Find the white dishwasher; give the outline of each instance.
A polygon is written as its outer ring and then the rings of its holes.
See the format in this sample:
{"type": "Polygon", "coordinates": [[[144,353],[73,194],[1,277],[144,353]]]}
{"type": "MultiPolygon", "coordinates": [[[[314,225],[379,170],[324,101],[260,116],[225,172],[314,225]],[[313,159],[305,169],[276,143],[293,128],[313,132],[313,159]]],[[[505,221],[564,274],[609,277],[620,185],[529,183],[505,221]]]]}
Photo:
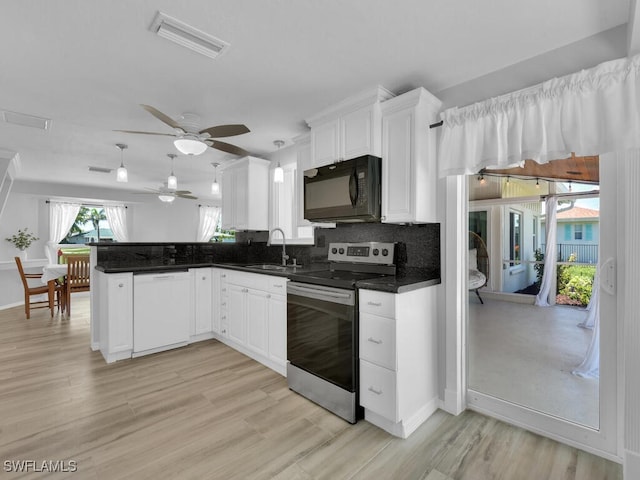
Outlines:
{"type": "Polygon", "coordinates": [[[146,273],[134,274],[133,299],[134,303],[133,340],[133,357],[187,345],[189,338],[190,314],[192,308],[191,295],[191,274],[187,271],[173,271],[164,273],[146,273]]]}

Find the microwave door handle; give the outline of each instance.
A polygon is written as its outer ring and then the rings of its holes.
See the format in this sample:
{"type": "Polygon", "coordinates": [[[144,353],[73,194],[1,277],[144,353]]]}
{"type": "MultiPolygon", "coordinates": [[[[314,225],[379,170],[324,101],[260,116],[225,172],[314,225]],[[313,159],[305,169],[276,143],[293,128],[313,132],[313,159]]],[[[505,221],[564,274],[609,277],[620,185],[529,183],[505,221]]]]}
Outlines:
{"type": "Polygon", "coordinates": [[[349,194],[352,206],[355,208],[357,204],[359,194],[358,189],[357,172],[355,169],[349,179],[349,194]]]}

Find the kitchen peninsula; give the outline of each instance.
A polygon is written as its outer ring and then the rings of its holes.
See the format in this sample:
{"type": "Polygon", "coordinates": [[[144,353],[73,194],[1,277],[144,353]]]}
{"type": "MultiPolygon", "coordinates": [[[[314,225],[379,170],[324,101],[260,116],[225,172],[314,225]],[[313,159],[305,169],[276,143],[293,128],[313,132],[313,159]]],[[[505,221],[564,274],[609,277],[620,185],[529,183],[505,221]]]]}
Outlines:
{"type": "MultiPolygon", "coordinates": [[[[274,318],[259,319],[261,329],[280,323],[282,340],[271,335],[274,344],[281,344],[286,349],[286,280],[290,274],[326,269],[326,242],[338,239],[360,240],[361,231],[376,230],[376,238],[380,238],[381,230],[390,239],[405,240],[400,249],[398,275],[364,282],[359,288],[396,293],[440,283],[439,224],[418,227],[374,225],[362,226],[357,231],[350,227],[323,230],[316,242],[322,246],[287,246],[292,261],[296,257],[298,266],[280,267],[280,246],[267,247],[259,232],[239,233],[237,243],[106,243],[91,244],[92,279],[91,304],[91,349],[101,351],[107,363],[182,346],[195,341],[216,338],[284,374],[286,350],[271,354],[261,341],[247,342],[246,314],[235,309],[227,309],[229,302],[225,296],[259,291],[266,299],[265,308],[274,318]],[[156,346],[136,334],[136,329],[150,321],[149,330],[160,337],[156,346]],[[162,318],[172,332],[161,332],[162,318]],[[149,319],[140,321],[138,314],[149,319]],[[239,324],[237,316],[245,317],[239,324]]],[[[268,345],[269,334],[267,330],[266,341],[268,345]]]]}

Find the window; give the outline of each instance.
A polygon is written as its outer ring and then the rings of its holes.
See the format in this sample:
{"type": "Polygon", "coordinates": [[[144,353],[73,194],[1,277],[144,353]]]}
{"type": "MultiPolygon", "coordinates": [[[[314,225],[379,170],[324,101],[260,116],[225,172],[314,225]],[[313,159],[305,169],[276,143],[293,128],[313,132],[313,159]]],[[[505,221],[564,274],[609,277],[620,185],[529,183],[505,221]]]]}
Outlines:
{"type": "Polygon", "coordinates": [[[66,236],[59,244],[85,244],[91,242],[104,242],[115,241],[113,233],[110,227],[104,210],[101,206],[89,205],[83,205],[80,209],[74,223],[66,236]]]}
{"type": "Polygon", "coordinates": [[[581,224],[577,224],[575,225],[574,226],[574,240],[582,240],[583,238],[583,225],[581,224]]]}
{"type": "Polygon", "coordinates": [[[521,259],[521,255],[522,221],[522,213],[513,211],[509,212],[509,258],[513,264],[517,264],[521,259]]]}

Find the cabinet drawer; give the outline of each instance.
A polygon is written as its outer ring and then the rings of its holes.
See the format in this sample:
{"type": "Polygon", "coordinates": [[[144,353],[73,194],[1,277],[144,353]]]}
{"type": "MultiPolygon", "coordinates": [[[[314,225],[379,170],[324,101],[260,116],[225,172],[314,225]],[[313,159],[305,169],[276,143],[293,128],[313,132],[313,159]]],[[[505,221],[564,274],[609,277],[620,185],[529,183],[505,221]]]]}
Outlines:
{"type": "Polygon", "coordinates": [[[385,368],[370,363],[364,360],[360,360],[360,404],[364,407],[376,413],[393,422],[397,422],[396,413],[396,373],[385,368]]]}
{"type": "Polygon", "coordinates": [[[359,340],[360,354],[361,358],[377,365],[385,367],[391,370],[396,370],[396,348],[395,335],[396,327],[394,319],[363,313],[360,317],[360,336],[359,340]]]}
{"type": "Polygon", "coordinates": [[[272,293],[280,294],[285,295],[286,291],[287,277],[269,276],[268,287],[268,291],[272,293]]]}
{"type": "Polygon", "coordinates": [[[359,290],[359,311],[362,312],[393,318],[395,317],[395,295],[391,293],[366,290],[359,290]]]}

